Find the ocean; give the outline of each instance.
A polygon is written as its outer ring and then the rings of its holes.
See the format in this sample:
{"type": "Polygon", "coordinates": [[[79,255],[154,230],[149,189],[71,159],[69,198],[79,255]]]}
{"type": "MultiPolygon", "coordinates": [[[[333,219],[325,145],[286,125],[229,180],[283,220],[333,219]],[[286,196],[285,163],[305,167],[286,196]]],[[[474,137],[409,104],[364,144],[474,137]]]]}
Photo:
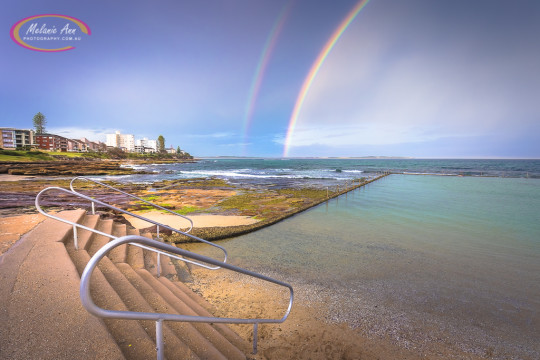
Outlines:
{"type": "Polygon", "coordinates": [[[463,160],[405,159],[276,159],[272,158],[250,159],[201,159],[195,163],[173,164],[125,165],[152,174],[109,177],[119,182],[146,182],[150,183],[160,180],[169,180],[181,178],[216,177],[225,179],[234,183],[271,186],[321,186],[334,185],[363,177],[373,177],[383,172],[425,174],[497,177],[530,178],[540,179],[540,160],[463,160]]]}
{"type": "MultiPolygon", "coordinates": [[[[540,359],[540,160],[402,160],[372,159],[216,160],[209,159],[195,164],[149,166],[157,171],[153,178],[196,177],[214,176],[251,186],[264,185],[322,186],[388,171],[396,173],[257,232],[220,242],[227,248],[232,263],[279,278],[300,289],[307,287],[317,289],[328,305],[327,321],[345,322],[371,336],[389,338],[407,348],[414,348],[428,354],[439,345],[462,352],[498,359],[540,359]],[[432,174],[421,176],[408,174],[432,174]]],[[[149,181],[146,174],[136,181],[149,181]]],[[[202,246],[196,252],[205,252],[202,246]]]]}

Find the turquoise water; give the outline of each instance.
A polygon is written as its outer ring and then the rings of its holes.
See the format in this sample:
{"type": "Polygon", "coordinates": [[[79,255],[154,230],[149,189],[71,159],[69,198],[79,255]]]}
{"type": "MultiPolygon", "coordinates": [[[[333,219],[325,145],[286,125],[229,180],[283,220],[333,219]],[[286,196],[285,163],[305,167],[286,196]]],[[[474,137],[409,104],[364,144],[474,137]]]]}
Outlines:
{"type": "Polygon", "coordinates": [[[228,250],[231,261],[244,267],[272,274],[298,287],[311,286],[318,289],[326,297],[330,312],[326,317],[332,321],[344,321],[374,336],[387,336],[404,346],[429,349],[436,343],[481,355],[487,353],[496,358],[540,359],[540,179],[392,175],[258,232],[222,242],[228,250]]]}

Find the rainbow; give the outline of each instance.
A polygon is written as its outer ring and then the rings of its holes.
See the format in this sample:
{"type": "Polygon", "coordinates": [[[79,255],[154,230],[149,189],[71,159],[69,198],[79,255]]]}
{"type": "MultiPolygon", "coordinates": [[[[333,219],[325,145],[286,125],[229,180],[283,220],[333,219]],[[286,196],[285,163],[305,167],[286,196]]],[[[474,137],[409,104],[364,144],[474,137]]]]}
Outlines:
{"type": "Polygon", "coordinates": [[[289,2],[289,4],[284,6],[274,24],[268,36],[264,46],[258,63],[256,68],[254,77],[252,81],[248,96],[248,99],[244,114],[244,144],[249,136],[249,131],[251,126],[255,105],[265,72],[280,33],[287,17],[290,12],[292,2],[289,2]]]}
{"type": "Polygon", "coordinates": [[[56,52],[70,50],[76,48],[72,46],[68,46],[60,48],[52,49],[41,48],[32,46],[23,41],[23,40],[20,36],[20,30],[23,25],[28,22],[37,19],[47,17],[51,17],[62,18],[71,21],[77,25],[84,34],[91,35],[91,31],[87,24],[80,20],[69,16],[57,14],[42,14],[28,17],[21,20],[14,24],[10,30],[10,36],[13,41],[19,45],[28,49],[36,51],[47,52],[56,52]]]}
{"type": "Polygon", "coordinates": [[[290,118],[287,132],[284,144],[283,157],[287,157],[291,142],[292,137],[298,118],[299,114],[313,81],[326,58],[336,43],[344,32],[362,9],[363,9],[370,0],[360,0],[347,15],[336,29],[323,48],[314,62],[307,76],[304,81],[298,96],[292,113],[290,118]]]}

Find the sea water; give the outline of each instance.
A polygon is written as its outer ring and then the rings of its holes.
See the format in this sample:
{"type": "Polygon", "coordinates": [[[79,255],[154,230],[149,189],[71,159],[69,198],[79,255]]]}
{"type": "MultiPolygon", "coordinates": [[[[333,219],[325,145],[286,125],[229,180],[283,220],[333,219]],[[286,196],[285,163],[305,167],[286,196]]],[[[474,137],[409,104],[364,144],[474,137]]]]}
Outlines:
{"type": "Polygon", "coordinates": [[[345,322],[371,335],[388,337],[408,348],[426,349],[436,344],[479,355],[487,354],[494,358],[540,359],[540,179],[522,178],[496,178],[445,176],[391,175],[270,227],[241,237],[221,242],[227,249],[232,262],[247,268],[276,276],[298,287],[312,286],[324,294],[329,312],[326,316],[329,321],[345,322]]]}
{"type": "Polygon", "coordinates": [[[161,180],[166,180],[213,177],[221,178],[236,184],[255,186],[332,186],[364,177],[368,178],[373,177],[383,172],[450,175],[507,177],[540,178],[540,160],[494,160],[450,159],[282,159],[269,158],[249,159],[220,159],[200,159],[194,163],[172,164],[149,164],[125,165],[150,174],[131,175],[108,178],[123,182],[145,182],[150,183],[161,180]]]}

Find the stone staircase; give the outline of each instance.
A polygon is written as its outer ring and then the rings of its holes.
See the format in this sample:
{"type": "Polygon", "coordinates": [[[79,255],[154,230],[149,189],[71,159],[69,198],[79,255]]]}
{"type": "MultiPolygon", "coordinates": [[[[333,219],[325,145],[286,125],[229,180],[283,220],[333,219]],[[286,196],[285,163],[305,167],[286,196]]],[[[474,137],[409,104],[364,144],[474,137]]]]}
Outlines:
{"type": "MultiPolygon", "coordinates": [[[[47,219],[25,236],[7,253],[0,257],[0,322],[5,325],[0,326],[0,359],[95,359],[99,358],[116,359],[156,359],[155,322],[112,319],[98,319],[87,313],[81,304],[78,293],[80,277],[91,256],[110,240],[106,237],[83,229],[78,230],[78,251],[74,247],[72,227],[51,219],[47,219]]],[[[200,316],[211,316],[208,303],[190,290],[183,283],[176,280],[176,266],[165,256],[161,255],[161,277],[156,277],[156,254],[132,245],[123,245],[114,249],[99,264],[93,274],[91,292],[95,304],[102,308],[121,311],[154,312],[200,316]]],[[[166,321],[163,325],[166,359],[245,359],[252,346],[223,324],[191,323],[166,321]]],[[[98,215],[88,215],[82,210],[62,212],[59,216],[118,237],[126,235],[140,235],[137,230],[109,220],[100,219],[98,215]]]]}

